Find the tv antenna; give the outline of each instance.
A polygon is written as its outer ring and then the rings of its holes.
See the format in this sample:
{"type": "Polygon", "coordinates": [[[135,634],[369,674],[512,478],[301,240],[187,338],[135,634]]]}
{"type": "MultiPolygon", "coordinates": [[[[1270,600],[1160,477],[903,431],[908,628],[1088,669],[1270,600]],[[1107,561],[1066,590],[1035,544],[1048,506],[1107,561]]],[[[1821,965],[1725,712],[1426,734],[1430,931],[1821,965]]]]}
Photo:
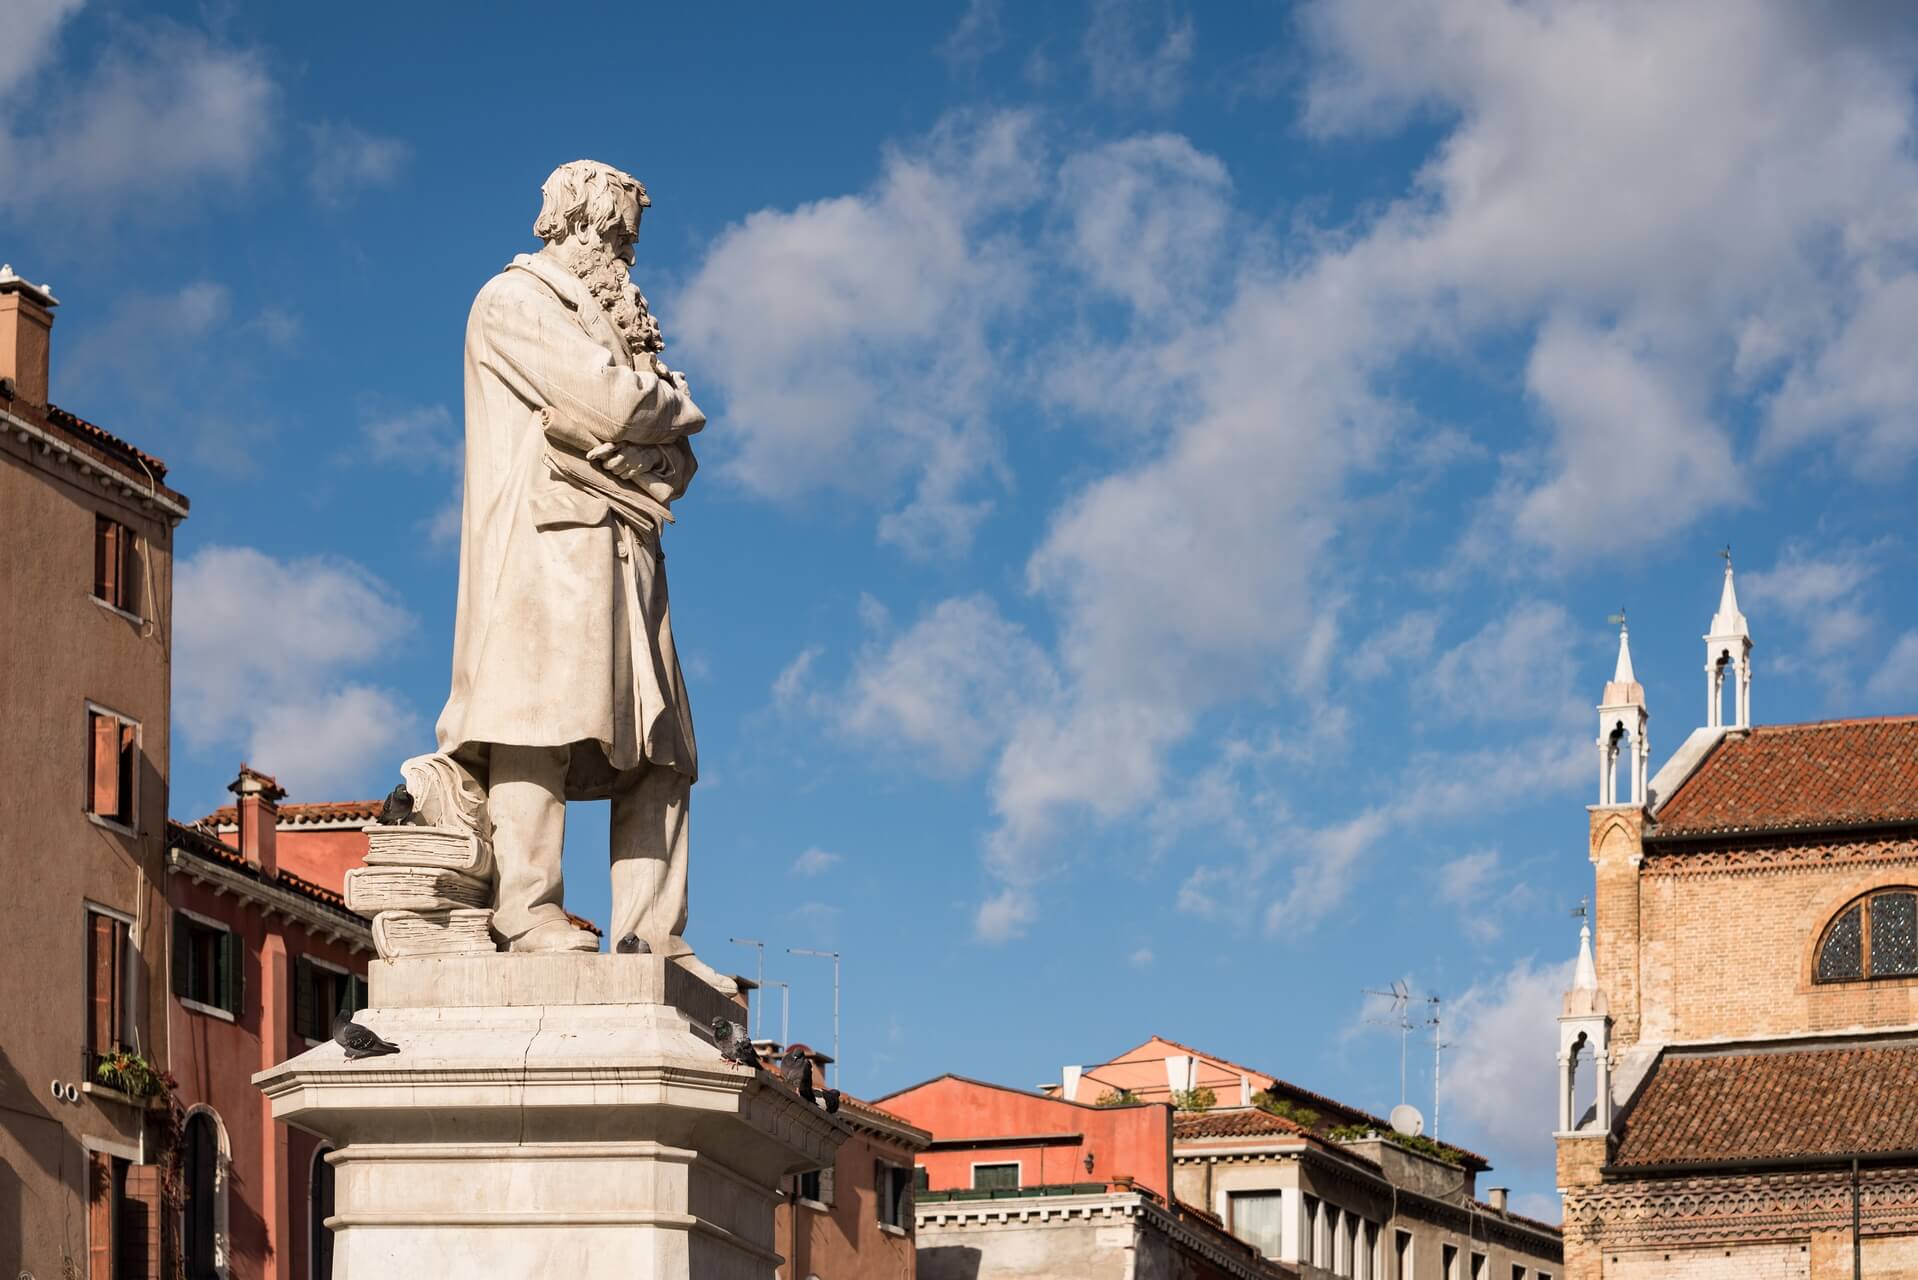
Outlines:
{"type": "Polygon", "coordinates": [[[779,989],[781,997],[780,1041],[781,1052],[787,1047],[789,1034],[789,1005],[790,983],[783,981],[768,981],[762,984],[762,992],[766,989],[775,987],[779,989]]]}
{"type": "MultiPolygon", "coordinates": [[[[733,937],[728,940],[736,945],[753,947],[756,951],[756,965],[755,980],[759,988],[764,989],[764,957],[765,943],[761,940],[733,937]]],[[[763,1015],[760,999],[755,999],[752,1004],[754,1022],[753,1035],[757,1038],[763,1033],[763,1015]]]]}
{"type": "Polygon", "coordinates": [[[840,1083],[843,1070],[840,1055],[840,969],[841,955],[837,951],[803,948],[787,948],[788,954],[831,959],[833,966],[833,1062],[830,1081],[835,1085],[840,1083]]]}
{"type": "Polygon", "coordinates": [[[1436,1139],[1438,1135],[1440,1104],[1441,1055],[1444,1050],[1452,1046],[1441,1038],[1442,1021],[1441,1017],[1442,997],[1434,995],[1424,998],[1430,1006],[1430,1012],[1425,1024],[1432,1028],[1434,1059],[1434,1078],[1433,1083],[1434,1097],[1430,1136],[1436,1139]]]}
{"type": "Polygon", "coordinates": [[[1412,998],[1408,985],[1402,980],[1394,980],[1389,990],[1363,989],[1364,994],[1382,998],[1389,1001],[1390,1018],[1377,1017],[1365,1019],[1371,1025],[1394,1026],[1399,1029],[1401,1041],[1401,1106],[1406,1102],[1407,1062],[1407,1047],[1410,1033],[1414,1025],[1409,1015],[1409,1004],[1412,998]]]}

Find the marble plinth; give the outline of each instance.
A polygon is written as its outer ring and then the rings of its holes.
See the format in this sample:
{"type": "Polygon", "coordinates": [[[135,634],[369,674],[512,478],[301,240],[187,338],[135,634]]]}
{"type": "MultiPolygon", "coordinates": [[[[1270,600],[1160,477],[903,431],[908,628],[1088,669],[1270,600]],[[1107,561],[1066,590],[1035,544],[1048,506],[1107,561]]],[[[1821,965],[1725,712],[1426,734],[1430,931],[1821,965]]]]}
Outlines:
{"type": "Polygon", "coordinates": [[[830,1163],[849,1130],[769,1075],[721,1060],[707,1029],[713,1016],[744,1017],[736,1004],[675,962],[655,955],[499,955],[375,960],[370,973],[371,1007],[355,1017],[401,1048],[398,1055],[350,1061],[330,1042],[253,1077],[278,1119],[330,1140],[335,1171],[335,1276],[347,1280],[481,1275],[765,1280],[775,1266],[773,1210],[783,1176],[830,1163]]]}

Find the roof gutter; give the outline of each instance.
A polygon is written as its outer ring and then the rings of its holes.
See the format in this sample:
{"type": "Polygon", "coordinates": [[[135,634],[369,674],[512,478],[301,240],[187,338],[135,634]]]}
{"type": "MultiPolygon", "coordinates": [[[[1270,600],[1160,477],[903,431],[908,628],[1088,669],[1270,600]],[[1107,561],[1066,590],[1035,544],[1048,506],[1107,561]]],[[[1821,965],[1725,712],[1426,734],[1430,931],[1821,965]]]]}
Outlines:
{"type": "Polygon", "coordinates": [[[0,422],[24,439],[31,438],[44,450],[58,455],[66,462],[79,468],[84,475],[99,472],[113,475],[116,486],[127,496],[140,497],[181,520],[189,516],[188,508],[174,500],[157,480],[149,479],[149,485],[144,487],[116,467],[112,467],[85,451],[77,449],[48,430],[5,410],[0,410],[0,422]]]}

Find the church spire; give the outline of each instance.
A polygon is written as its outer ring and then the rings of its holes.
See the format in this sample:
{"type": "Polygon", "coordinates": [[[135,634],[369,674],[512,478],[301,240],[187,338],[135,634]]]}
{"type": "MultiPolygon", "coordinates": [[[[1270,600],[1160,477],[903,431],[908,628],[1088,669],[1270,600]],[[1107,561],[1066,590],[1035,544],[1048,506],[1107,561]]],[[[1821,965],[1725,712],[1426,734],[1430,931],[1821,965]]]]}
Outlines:
{"type": "Polygon", "coordinates": [[[1621,610],[1608,620],[1619,626],[1619,649],[1613,678],[1605,685],[1598,711],[1600,719],[1598,745],[1601,767],[1599,805],[1604,806],[1620,804],[1642,805],[1645,800],[1649,770],[1648,714],[1643,686],[1636,679],[1631,657],[1625,611],[1621,610]],[[1628,763],[1629,782],[1622,796],[1617,783],[1617,765],[1622,756],[1628,763]]]}
{"type": "Polygon", "coordinates": [[[1725,562],[1721,597],[1707,635],[1708,715],[1707,726],[1713,728],[1728,727],[1743,729],[1750,727],[1751,637],[1748,623],[1737,602],[1731,551],[1728,545],[1720,554],[1725,562]],[[1724,723],[1723,694],[1727,675],[1734,677],[1733,715],[1729,726],[1724,723]]]}
{"type": "Polygon", "coordinates": [[[1577,958],[1573,986],[1573,991],[1595,991],[1597,987],[1597,980],[1589,922],[1581,924],[1579,953],[1577,958]]]}

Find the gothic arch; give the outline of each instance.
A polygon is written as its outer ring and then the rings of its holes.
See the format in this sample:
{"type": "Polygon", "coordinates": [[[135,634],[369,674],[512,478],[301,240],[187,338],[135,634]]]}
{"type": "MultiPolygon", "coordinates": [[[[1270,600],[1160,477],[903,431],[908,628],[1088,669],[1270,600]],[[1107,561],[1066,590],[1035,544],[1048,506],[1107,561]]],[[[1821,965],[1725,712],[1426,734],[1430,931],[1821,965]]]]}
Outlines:
{"type": "Polygon", "coordinates": [[[1918,951],[1907,961],[1896,962],[1896,967],[1873,973],[1877,962],[1869,958],[1874,926],[1880,934],[1876,941],[1880,957],[1895,936],[1902,952],[1913,951],[1912,935],[1918,920],[1904,926],[1900,917],[1911,915],[1918,902],[1918,873],[1909,867],[1889,867],[1847,880],[1840,889],[1820,897],[1815,907],[1801,916],[1801,931],[1805,940],[1800,979],[1807,988],[1846,987],[1862,982],[1909,981],[1918,977],[1918,951]],[[1858,974],[1848,976],[1821,976],[1821,957],[1839,929],[1849,926],[1858,946],[1858,974]],[[1883,894],[1914,901],[1897,901],[1898,912],[1872,905],[1883,894]]]}

